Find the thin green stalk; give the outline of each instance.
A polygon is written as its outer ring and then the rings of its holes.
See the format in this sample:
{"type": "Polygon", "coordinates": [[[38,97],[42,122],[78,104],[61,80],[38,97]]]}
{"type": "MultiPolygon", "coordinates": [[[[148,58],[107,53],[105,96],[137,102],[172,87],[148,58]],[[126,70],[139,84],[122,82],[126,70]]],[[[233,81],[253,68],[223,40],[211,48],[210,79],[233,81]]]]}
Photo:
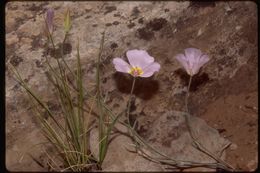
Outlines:
{"type": "MultiPolygon", "coordinates": [[[[85,128],[84,128],[86,124],[85,125],[85,120],[82,107],[83,107],[84,97],[83,99],[84,92],[83,88],[82,75],[82,71],[80,59],[79,48],[79,41],[78,39],[77,50],[77,82],[78,88],[77,86],[78,91],[79,91],[77,95],[78,95],[78,111],[79,125],[79,129],[80,135],[83,134],[84,134],[85,128]]],[[[82,139],[79,135],[79,137],[81,149],[82,152],[85,153],[88,151],[89,147],[88,143],[86,141],[86,135],[83,135],[82,139]]],[[[86,157],[84,156],[81,158],[83,163],[85,163],[86,160],[85,159],[86,157]]]]}
{"type": "MultiPolygon", "coordinates": [[[[56,58],[60,72],[61,77],[62,87],[61,91],[62,91],[65,97],[62,97],[67,101],[63,103],[68,103],[65,107],[69,106],[67,107],[69,108],[68,110],[70,115],[69,122],[70,129],[72,129],[72,134],[71,134],[74,139],[74,145],[75,143],[77,148],[79,151],[80,147],[78,137],[80,134],[78,127],[79,129],[79,119],[78,115],[75,114],[74,107],[72,102],[72,98],[70,94],[68,82],[65,72],[64,68],[61,65],[57,57],[56,58]]],[[[61,59],[66,63],[63,58],[63,44],[64,44],[67,37],[67,33],[66,32],[61,48],[61,59]]],[[[50,37],[53,49],[55,50],[55,45],[53,41],[52,35],[50,35],[50,37]]],[[[80,109],[79,107],[78,111],[80,109]]],[[[77,75],[76,78],[78,77],[77,75]]],[[[56,57],[56,54],[55,55],[56,57]]],[[[74,73],[73,74],[74,76],[74,73]]]]}
{"type": "MultiPolygon", "coordinates": [[[[82,107],[83,97],[82,85],[81,74],[81,67],[78,66],[77,74],[77,75],[74,74],[69,67],[63,57],[63,46],[65,43],[67,37],[67,33],[66,33],[63,41],[61,47],[61,51],[60,55],[62,60],[66,67],[70,72],[77,80],[77,86],[78,104],[77,113],[75,112],[74,107],[72,101],[71,103],[72,98],[70,94],[68,82],[65,72],[58,59],[59,58],[56,58],[60,72],[61,77],[58,76],[62,84],[60,86],[60,92],[63,99],[61,100],[64,100],[62,105],[64,105],[63,108],[68,108],[66,112],[68,113],[68,115],[66,119],[68,125],[72,136],[74,140],[73,144],[75,145],[76,143],[76,150],[81,151],[85,151],[85,147],[86,139],[84,134],[83,139],[83,143],[82,141],[81,143],[82,139],[80,136],[83,132],[85,130],[82,130],[82,129],[84,125],[80,125],[85,122],[81,119],[83,119],[83,112],[81,111],[82,107]]],[[[53,49],[55,50],[55,46],[51,34],[50,37],[53,49]]],[[[78,52],[77,56],[78,64],[79,65],[80,61],[79,60],[79,52],[77,47],[77,52],[78,52]]],[[[85,160],[85,158],[78,158],[78,160],[85,160]]],[[[51,67],[49,64],[48,65],[51,67]]]]}
{"type": "MultiPolygon", "coordinates": [[[[83,133],[81,132],[82,126],[79,124],[82,123],[80,116],[84,117],[80,111],[82,106],[78,106],[78,113],[76,114],[75,110],[74,112],[74,107],[72,101],[71,103],[72,99],[67,83],[68,83],[67,77],[66,79],[65,71],[61,65],[58,59],[59,58],[56,58],[60,72],[61,77],[59,78],[62,84],[60,86],[57,82],[55,83],[59,85],[60,95],[61,101],[63,102],[62,107],[66,109],[67,109],[65,118],[67,123],[66,123],[69,127],[71,135],[72,138],[73,136],[74,141],[72,141],[72,145],[75,147],[77,151],[84,151],[85,148],[80,141],[81,137],[79,136],[83,133]]],[[[77,76],[77,85],[78,85],[77,89],[79,90],[78,95],[79,95],[78,102],[79,105],[82,105],[82,95],[82,91],[79,86],[80,82],[82,85],[82,81],[79,80],[80,77],[78,72],[77,76]]],[[[67,33],[66,32],[61,48],[61,58],[65,64],[66,65],[67,65],[63,58],[63,46],[67,37],[67,33]]],[[[52,45],[54,50],[55,50],[55,44],[54,44],[52,36],[49,34],[52,45]]],[[[81,159],[81,155],[77,159],[79,163],[81,160],[85,160],[86,159],[81,159]]],[[[74,75],[75,77],[74,73],[70,72],[74,75]]],[[[49,63],[48,65],[51,67],[49,63]]],[[[80,70],[81,72],[81,67],[80,70]]]]}
{"type": "Polygon", "coordinates": [[[66,41],[68,34],[66,31],[62,44],[61,45],[61,59],[63,63],[64,63],[66,67],[73,76],[75,79],[76,77],[76,76],[74,72],[72,72],[71,68],[70,68],[64,58],[64,50],[63,52],[64,45],[66,41]]]}
{"type": "Polygon", "coordinates": [[[192,76],[190,76],[188,85],[187,92],[185,99],[185,108],[187,113],[183,114],[185,115],[185,119],[188,127],[189,133],[190,133],[192,138],[194,137],[192,129],[190,123],[190,116],[188,108],[188,101],[190,88],[192,80],[192,76]]]}
{"type": "MultiPolygon", "coordinates": [[[[47,28],[48,39],[51,40],[52,45],[54,45],[54,42],[52,37],[52,33],[50,33],[48,25],[46,19],[43,20],[45,20],[46,30],[47,28]]],[[[55,49],[55,46],[54,47],[55,49]]]]}
{"type": "MultiPolygon", "coordinates": [[[[54,54],[55,58],[58,64],[58,70],[54,70],[46,56],[46,60],[47,64],[50,69],[50,78],[52,83],[58,92],[60,104],[62,108],[65,121],[65,127],[64,129],[63,124],[56,120],[53,113],[49,109],[47,105],[31,90],[14,67],[10,68],[16,77],[16,79],[19,83],[35,101],[35,108],[39,111],[37,115],[42,125],[44,134],[50,142],[54,145],[61,156],[63,155],[64,163],[70,166],[73,171],[81,171],[84,169],[81,165],[87,165],[89,162],[88,149],[86,142],[87,140],[85,135],[84,122],[85,122],[84,117],[83,109],[84,99],[84,93],[85,89],[83,88],[81,63],[79,53],[79,45],[77,45],[77,71],[76,75],[70,71],[76,79],[77,95],[77,109],[72,100],[71,88],[66,74],[66,69],[63,65],[59,60],[57,56],[60,55],[54,54]],[[36,103],[38,103],[37,106],[41,106],[48,114],[51,118],[55,124],[53,124],[43,117],[40,110],[36,107],[36,103]],[[60,133],[61,130],[65,135],[65,141],[60,133]]],[[[52,35],[48,29],[48,40],[50,41],[54,51],[56,50],[54,41],[52,35]]],[[[65,64],[68,68],[70,70],[68,66],[63,58],[63,46],[67,37],[67,32],[62,45],[61,57],[65,64]]]]}
{"type": "Polygon", "coordinates": [[[185,113],[185,118],[188,128],[190,135],[193,140],[193,141],[196,145],[198,149],[206,154],[215,160],[220,163],[225,167],[229,169],[234,170],[234,168],[229,164],[224,161],[214,154],[209,151],[199,142],[195,136],[196,136],[191,126],[190,116],[188,108],[188,102],[189,92],[192,80],[192,76],[190,76],[187,92],[185,100],[186,109],[187,113],[185,113]]]}
{"type": "Polygon", "coordinates": [[[99,165],[101,165],[105,157],[107,146],[107,140],[105,130],[106,126],[104,122],[104,117],[105,119],[104,112],[101,102],[102,97],[101,94],[100,76],[100,62],[102,54],[104,41],[104,36],[105,34],[103,32],[102,36],[99,53],[97,65],[96,85],[97,91],[97,105],[99,112],[99,142],[100,140],[99,147],[99,165]]]}
{"type": "Polygon", "coordinates": [[[53,39],[52,34],[51,35],[48,29],[48,31],[49,37],[51,41],[51,44],[53,48],[54,52],[54,56],[56,60],[60,71],[61,79],[63,80],[65,76],[65,71],[61,65],[58,59],[58,57],[56,57],[55,49],[56,50],[55,44],[53,39]]]}
{"type": "Polygon", "coordinates": [[[130,110],[132,98],[135,85],[136,77],[135,78],[134,76],[133,81],[130,93],[129,100],[127,106],[127,115],[128,123],[130,126],[130,110]]]}
{"type": "MultiPolygon", "coordinates": [[[[156,149],[150,145],[135,132],[135,131],[129,124],[119,120],[120,123],[130,129],[130,131],[133,133],[132,136],[135,141],[137,139],[134,137],[137,137],[139,141],[138,143],[140,144],[141,143],[156,153],[165,158],[169,160],[170,161],[159,159],[159,160],[162,164],[166,164],[175,166],[181,168],[190,168],[194,166],[195,165],[204,167],[215,168],[219,168],[231,171],[234,170],[232,167],[227,166],[227,164],[220,163],[213,164],[215,163],[203,163],[187,161],[177,160],[171,158],[165,154],[160,152],[156,149]]],[[[104,107],[108,112],[110,116],[114,119],[117,117],[119,117],[120,114],[116,116],[114,114],[104,103],[102,103],[104,107]]],[[[124,111],[120,113],[122,114],[124,111]]]]}
{"type": "Polygon", "coordinates": [[[188,107],[188,102],[189,92],[192,80],[192,76],[190,76],[187,90],[186,98],[185,99],[186,111],[189,112],[188,107]]]}
{"type": "Polygon", "coordinates": [[[46,110],[48,114],[55,123],[62,131],[64,134],[65,132],[65,131],[63,127],[57,122],[52,113],[47,106],[43,103],[41,99],[39,99],[39,96],[38,96],[29,88],[20,75],[12,65],[9,66],[12,68],[10,68],[12,72],[13,72],[16,77],[16,80],[18,80],[18,83],[33,97],[42,108],[44,108],[44,110],[46,110]]]}
{"type": "Polygon", "coordinates": [[[71,129],[71,135],[74,140],[74,142],[73,142],[76,146],[77,149],[79,149],[79,146],[77,138],[78,131],[77,128],[77,117],[75,115],[74,107],[72,101],[72,97],[71,97],[68,89],[66,85],[66,82],[64,82],[61,87],[61,91],[63,92],[60,97],[62,102],[62,104],[65,110],[65,112],[64,113],[68,116],[64,116],[69,119],[68,120],[69,129],[71,129]]]}
{"type": "Polygon", "coordinates": [[[108,125],[105,121],[107,120],[108,122],[108,118],[107,113],[104,108],[104,100],[102,96],[101,90],[100,79],[100,69],[101,57],[103,49],[104,39],[104,32],[101,41],[100,50],[98,58],[97,67],[96,85],[97,91],[97,98],[95,99],[97,103],[97,107],[99,112],[99,162],[98,164],[101,168],[102,163],[105,158],[108,146],[108,140],[111,132],[116,122],[119,117],[119,114],[117,117],[113,118],[112,122],[108,123],[108,125]]]}
{"type": "MultiPolygon", "coordinates": [[[[45,135],[55,147],[57,147],[58,150],[66,150],[66,148],[67,148],[63,142],[63,141],[60,137],[60,136],[49,123],[48,121],[44,119],[41,115],[36,116],[39,118],[44,128],[43,130],[45,133],[45,135]]],[[[37,102],[39,104],[47,111],[52,119],[62,132],[66,133],[65,129],[58,123],[52,114],[42,101],[31,91],[22,79],[18,72],[15,72],[13,71],[20,83],[23,88],[25,88],[29,95],[33,97],[37,102]]]]}
{"type": "MultiPolygon", "coordinates": [[[[126,122],[119,121],[120,123],[130,129],[133,134],[137,137],[138,137],[140,141],[153,151],[158,154],[164,157],[165,157],[171,161],[173,161],[177,166],[178,167],[184,167],[183,163],[184,164],[188,166],[184,166],[188,168],[193,166],[193,164],[194,164],[207,167],[216,168],[220,168],[228,170],[233,170],[232,167],[230,167],[225,164],[221,164],[215,163],[217,164],[205,163],[200,163],[185,161],[175,160],[164,154],[158,151],[154,148],[151,146],[140,137],[129,124],[125,123],[126,122]]],[[[124,111],[120,114],[116,116],[114,114],[107,106],[105,103],[101,102],[102,105],[113,119],[117,119],[124,111]]],[[[188,87],[190,89],[191,82],[191,78],[188,87]]],[[[162,161],[165,163],[167,162],[166,161],[162,161]]],[[[170,163],[166,163],[168,164],[170,165],[170,163]]]]}

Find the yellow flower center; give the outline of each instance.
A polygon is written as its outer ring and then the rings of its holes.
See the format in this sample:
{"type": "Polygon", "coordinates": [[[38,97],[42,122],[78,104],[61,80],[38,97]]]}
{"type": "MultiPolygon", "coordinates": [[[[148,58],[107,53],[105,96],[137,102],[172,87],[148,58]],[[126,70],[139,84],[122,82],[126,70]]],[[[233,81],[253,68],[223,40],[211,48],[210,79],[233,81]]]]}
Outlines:
{"type": "Polygon", "coordinates": [[[128,72],[132,75],[135,76],[139,76],[143,74],[143,70],[139,67],[132,67],[130,71],[128,72]]]}

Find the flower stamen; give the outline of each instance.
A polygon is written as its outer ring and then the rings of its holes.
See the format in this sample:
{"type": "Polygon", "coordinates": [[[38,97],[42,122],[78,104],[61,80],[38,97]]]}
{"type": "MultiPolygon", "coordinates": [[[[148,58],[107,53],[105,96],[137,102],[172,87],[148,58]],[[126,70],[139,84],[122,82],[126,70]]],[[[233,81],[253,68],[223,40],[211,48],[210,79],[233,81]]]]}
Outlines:
{"type": "Polygon", "coordinates": [[[132,67],[129,72],[131,75],[135,76],[139,76],[143,74],[144,73],[142,69],[139,67],[132,67]]]}

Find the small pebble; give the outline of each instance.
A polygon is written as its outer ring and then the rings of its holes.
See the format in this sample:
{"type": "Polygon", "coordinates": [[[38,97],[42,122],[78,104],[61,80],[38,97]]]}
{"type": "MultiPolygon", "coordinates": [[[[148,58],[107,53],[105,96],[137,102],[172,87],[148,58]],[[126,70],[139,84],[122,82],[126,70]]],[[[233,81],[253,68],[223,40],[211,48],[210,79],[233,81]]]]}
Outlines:
{"type": "Polygon", "coordinates": [[[198,34],[197,32],[197,36],[200,36],[202,33],[202,29],[199,29],[198,34]]]}
{"type": "Polygon", "coordinates": [[[243,27],[241,26],[236,26],[235,29],[237,30],[239,30],[243,27]]]}
{"type": "Polygon", "coordinates": [[[236,150],[238,148],[237,144],[232,143],[230,146],[231,151],[232,150],[236,150]]]}

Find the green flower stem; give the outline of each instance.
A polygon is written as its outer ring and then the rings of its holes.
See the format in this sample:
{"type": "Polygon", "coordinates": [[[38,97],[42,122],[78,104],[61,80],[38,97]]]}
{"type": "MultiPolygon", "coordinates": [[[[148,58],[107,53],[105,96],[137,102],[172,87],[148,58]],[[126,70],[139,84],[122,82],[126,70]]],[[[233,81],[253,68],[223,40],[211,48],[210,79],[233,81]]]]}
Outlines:
{"type": "Polygon", "coordinates": [[[189,92],[192,80],[192,76],[190,76],[189,82],[187,90],[187,92],[185,100],[186,109],[185,118],[188,128],[190,135],[193,140],[193,141],[198,149],[208,155],[219,163],[223,165],[227,169],[235,170],[231,165],[227,163],[217,156],[209,151],[198,141],[194,132],[191,126],[190,116],[188,108],[188,102],[189,92]]]}
{"type": "Polygon", "coordinates": [[[189,112],[188,109],[188,102],[189,92],[192,80],[192,76],[190,76],[190,77],[187,90],[186,99],[185,98],[186,111],[189,112]]]}
{"type": "Polygon", "coordinates": [[[76,77],[75,73],[73,73],[71,69],[68,65],[66,61],[64,59],[64,50],[63,52],[64,45],[67,39],[68,35],[68,33],[66,32],[62,43],[61,46],[61,59],[63,63],[64,63],[66,67],[73,76],[74,77],[76,77]]]}
{"type": "Polygon", "coordinates": [[[127,108],[127,115],[128,123],[130,126],[130,112],[131,102],[133,94],[135,84],[136,78],[135,76],[133,79],[133,81],[130,94],[128,103],[127,108]]]}
{"type": "Polygon", "coordinates": [[[188,128],[189,131],[192,138],[195,139],[194,136],[190,123],[190,116],[188,108],[188,104],[189,92],[192,80],[192,76],[190,76],[188,85],[187,92],[185,100],[185,108],[187,113],[185,113],[185,118],[188,128]]]}
{"type": "MultiPolygon", "coordinates": [[[[212,169],[219,168],[230,171],[232,171],[235,169],[232,169],[220,163],[204,163],[188,161],[176,160],[170,157],[154,148],[150,145],[136,133],[134,129],[127,123],[123,121],[119,120],[118,121],[118,122],[128,128],[131,133],[130,137],[135,141],[138,143],[138,149],[140,150],[139,145],[145,146],[149,149],[157,154],[158,154],[163,157],[162,159],[154,158],[162,164],[164,164],[182,169],[194,167],[199,167],[197,166],[212,168],[212,169]]],[[[123,111],[120,113],[116,115],[113,112],[104,102],[101,102],[102,105],[105,109],[110,117],[116,121],[125,111],[123,111]]],[[[94,111],[92,112],[94,116],[99,116],[97,115],[99,114],[94,111]]],[[[88,104],[84,105],[88,107],[88,104]]],[[[96,100],[95,97],[94,100],[96,100]]]]}

